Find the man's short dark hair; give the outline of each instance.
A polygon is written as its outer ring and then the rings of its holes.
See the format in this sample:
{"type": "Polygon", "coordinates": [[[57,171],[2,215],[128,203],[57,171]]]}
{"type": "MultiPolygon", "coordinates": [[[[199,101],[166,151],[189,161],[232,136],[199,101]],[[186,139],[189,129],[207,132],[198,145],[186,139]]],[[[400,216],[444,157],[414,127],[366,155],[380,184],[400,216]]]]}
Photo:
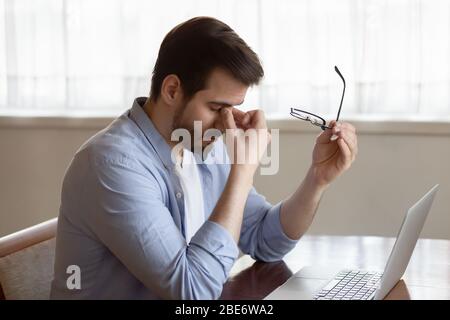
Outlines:
{"type": "Polygon", "coordinates": [[[189,99],[198,91],[203,89],[212,70],[218,67],[228,70],[235,79],[248,86],[258,84],[264,73],[262,66],[256,53],[226,24],[216,19],[208,17],[196,17],[180,24],[171,30],[164,39],[161,45],[153,72],[150,96],[153,101],[157,100],[160,94],[162,83],[166,76],[174,74],[179,77],[185,100],[189,99]]]}

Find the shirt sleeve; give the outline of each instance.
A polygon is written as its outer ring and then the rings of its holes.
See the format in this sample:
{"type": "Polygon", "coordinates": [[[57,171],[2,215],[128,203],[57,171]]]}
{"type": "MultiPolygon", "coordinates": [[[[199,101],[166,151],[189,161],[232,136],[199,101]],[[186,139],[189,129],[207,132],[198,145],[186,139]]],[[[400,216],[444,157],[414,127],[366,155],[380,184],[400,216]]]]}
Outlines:
{"type": "Polygon", "coordinates": [[[280,220],[280,210],[283,202],[281,202],[273,206],[261,195],[253,188],[250,192],[246,203],[240,237],[239,246],[244,253],[249,254],[252,258],[263,261],[268,262],[281,260],[288,252],[294,248],[298,241],[288,237],[282,228],[280,220]]]}
{"type": "Polygon", "coordinates": [[[229,232],[217,223],[206,221],[193,237],[188,245],[174,221],[169,210],[162,200],[162,192],[157,179],[147,172],[143,173],[134,160],[127,159],[119,161],[111,161],[91,164],[93,175],[93,194],[96,198],[94,214],[90,217],[89,224],[102,243],[125,265],[129,271],[147,287],[164,299],[215,299],[219,297],[230,270],[239,253],[237,246],[229,232]]]}

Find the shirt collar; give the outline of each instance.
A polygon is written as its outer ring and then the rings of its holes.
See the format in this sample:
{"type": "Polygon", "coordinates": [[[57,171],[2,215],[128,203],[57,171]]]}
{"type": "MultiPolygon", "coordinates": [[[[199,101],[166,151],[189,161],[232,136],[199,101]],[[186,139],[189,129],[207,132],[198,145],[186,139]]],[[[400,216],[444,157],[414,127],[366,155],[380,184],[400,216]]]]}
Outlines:
{"type": "Polygon", "coordinates": [[[145,112],[142,107],[143,107],[146,101],[147,97],[139,97],[134,100],[129,116],[136,124],[141,130],[166,168],[166,169],[173,168],[174,164],[171,157],[171,149],[170,147],[155,127],[148,115],[145,112]]]}

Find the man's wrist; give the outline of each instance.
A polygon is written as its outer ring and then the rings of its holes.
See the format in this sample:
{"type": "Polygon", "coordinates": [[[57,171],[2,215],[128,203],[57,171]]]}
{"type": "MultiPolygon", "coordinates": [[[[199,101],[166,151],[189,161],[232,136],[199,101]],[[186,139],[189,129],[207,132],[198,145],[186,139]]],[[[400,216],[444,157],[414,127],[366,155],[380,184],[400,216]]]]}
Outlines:
{"type": "Polygon", "coordinates": [[[314,166],[311,166],[308,171],[306,177],[305,176],[306,183],[309,187],[320,192],[323,192],[329,187],[330,183],[324,181],[318,178],[318,177],[316,169],[317,170],[314,166]]]}
{"type": "Polygon", "coordinates": [[[231,167],[230,174],[230,178],[236,181],[241,185],[245,187],[250,188],[254,185],[253,184],[254,171],[244,165],[238,164],[233,164],[231,167]]]}

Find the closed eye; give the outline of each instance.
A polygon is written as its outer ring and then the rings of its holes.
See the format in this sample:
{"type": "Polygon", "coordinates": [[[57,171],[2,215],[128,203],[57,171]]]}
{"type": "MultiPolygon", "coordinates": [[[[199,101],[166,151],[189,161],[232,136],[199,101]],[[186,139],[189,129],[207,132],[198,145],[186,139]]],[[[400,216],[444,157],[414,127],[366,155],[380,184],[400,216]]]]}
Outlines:
{"type": "Polygon", "coordinates": [[[211,104],[210,105],[210,109],[214,111],[219,112],[223,107],[222,105],[213,103],[211,104]]]}

